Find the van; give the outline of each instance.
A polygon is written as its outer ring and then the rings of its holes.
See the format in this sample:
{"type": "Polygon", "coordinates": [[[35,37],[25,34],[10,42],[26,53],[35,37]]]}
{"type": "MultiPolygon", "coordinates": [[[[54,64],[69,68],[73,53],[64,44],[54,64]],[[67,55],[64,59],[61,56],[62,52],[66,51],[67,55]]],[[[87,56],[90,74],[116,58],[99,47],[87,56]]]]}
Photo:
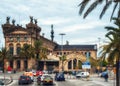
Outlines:
{"type": "Polygon", "coordinates": [[[76,78],[84,78],[89,77],[89,72],[81,72],[77,74],[76,73],[76,78]]]}

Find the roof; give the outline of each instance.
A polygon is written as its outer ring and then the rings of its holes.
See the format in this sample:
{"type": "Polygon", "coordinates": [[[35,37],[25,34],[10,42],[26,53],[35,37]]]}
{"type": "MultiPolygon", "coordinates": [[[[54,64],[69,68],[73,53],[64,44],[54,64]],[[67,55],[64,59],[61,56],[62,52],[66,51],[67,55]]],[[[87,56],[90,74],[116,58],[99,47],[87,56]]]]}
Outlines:
{"type": "MultiPolygon", "coordinates": [[[[94,45],[63,45],[63,50],[65,51],[78,50],[76,51],[81,50],[97,50],[97,45],[96,44],[94,45]]],[[[60,51],[62,47],[61,45],[57,45],[55,48],[56,51],[60,51]]]]}

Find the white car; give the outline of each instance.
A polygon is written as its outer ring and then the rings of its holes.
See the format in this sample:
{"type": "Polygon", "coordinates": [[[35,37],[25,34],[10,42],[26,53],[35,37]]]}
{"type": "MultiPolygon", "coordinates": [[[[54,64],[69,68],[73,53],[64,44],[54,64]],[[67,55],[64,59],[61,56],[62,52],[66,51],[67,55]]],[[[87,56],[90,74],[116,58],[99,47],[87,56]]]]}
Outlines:
{"type": "Polygon", "coordinates": [[[89,72],[81,72],[77,74],[76,73],[76,78],[84,78],[89,77],[89,72]]]}
{"type": "Polygon", "coordinates": [[[32,72],[35,77],[36,75],[36,70],[32,70],[31,72],[32,72]]]}
{"type": "Polygon", "coordinates": [[[50,76],[47,74],[43,74],[41,77],[41,81],[43,81],[43,80],[46,76],[50,76]]]}

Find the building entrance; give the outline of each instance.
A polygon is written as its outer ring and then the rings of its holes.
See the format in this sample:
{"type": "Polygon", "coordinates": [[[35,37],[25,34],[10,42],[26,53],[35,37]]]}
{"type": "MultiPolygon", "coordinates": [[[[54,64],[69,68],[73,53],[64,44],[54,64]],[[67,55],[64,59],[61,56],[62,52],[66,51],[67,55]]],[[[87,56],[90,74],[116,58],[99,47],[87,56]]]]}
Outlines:
{"type": "MultiPolygon", "coordinates": [[[[59,65],[59,61],[46,61],[46,65],[47,71],[53,71],[54,69],[54,67],[58,67],[59,65]]],[[[37,69],[39,70],[43,70],[44,68],[44,61],[40,61],[39,60],[37,69]]]]}

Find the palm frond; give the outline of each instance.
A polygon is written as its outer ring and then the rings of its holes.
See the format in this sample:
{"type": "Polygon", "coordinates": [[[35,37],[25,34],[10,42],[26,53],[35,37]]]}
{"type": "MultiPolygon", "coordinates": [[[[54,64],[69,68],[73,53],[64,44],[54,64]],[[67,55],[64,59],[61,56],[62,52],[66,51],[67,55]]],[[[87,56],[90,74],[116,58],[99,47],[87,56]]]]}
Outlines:
{"type": "Polygon", "coordinates": [[[84,0],[77,6],[80,6],[79,14],[81,15],[83,12],[86,6],[89,2],[91,0],[84,0]]]}
{"type": "Polygon", "coordinates": [[[119,8],[118,14],[118,18],[120,18],[120,10],[119,8]]]}
{"type": "Polygon", "coordinates": [[[114,27],[110,26],[106,26],[105,29],[107,29],[109,31],[115,29],[114,27]]]}
{"type": "Polygon", "coordinates": [[[108,1],[105,5],[101,13],[99,18],[101,19],[105,13],[106,11],[112,3],[112,1],[108,1]]]}
{"type": "Polygon", "coordinates": [[[112,20],[114,13],[118,4],[119,3],[115,3],[112,13],[110,18],[110,22],[112,20]]]}
{"type": "Polygon", "coordinates": [[[85,17],[90,13],[98,6],[99,2],[100,1],[96,0],[97,1],[93,2],[84,14],[83,18],[87,18],[85,17]]]}

